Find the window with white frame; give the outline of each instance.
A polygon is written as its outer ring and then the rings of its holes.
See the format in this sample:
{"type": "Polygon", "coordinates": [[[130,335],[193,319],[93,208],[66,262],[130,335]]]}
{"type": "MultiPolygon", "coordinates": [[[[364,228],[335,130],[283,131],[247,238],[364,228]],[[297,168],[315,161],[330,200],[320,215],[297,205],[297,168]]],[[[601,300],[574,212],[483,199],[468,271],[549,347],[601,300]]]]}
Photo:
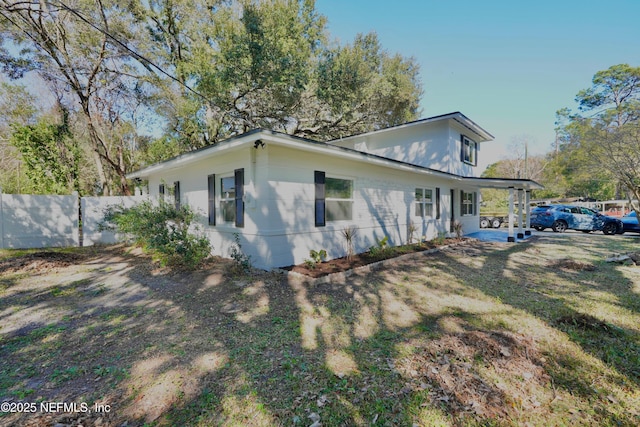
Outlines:
{"type": "Polygon", "coordinates": [[[331,221],[352,220],[353,216],[353,180],[330,177],[325,177],[325,194],[326,216],[326,221],[331,221]]]}
{"type": "Polygon", "coordinates": [[[476,192],[469,192],[461,191],[461,216],[471,216],[475,215],[476,211],[476,192]]]}
{"type": "Polygon", "coordinates": [[[427,188],[415,188],[415,206],[414,215],[418,217],[422,217],[433,218],[433,209],[434,201],[433,196],[434,192],[433,189],[427,188]]]}
{"type": "Polygon", "coordinates": [[[477,156],[478,146],[476,142],[463,135],[461,136],[462,143],[462,147],[461,160],[465,163],[472,165],[477,165],[477,156]]]}
{"type": "Polygon", "coordinates": [[[236,193],[234,176],[220,177],[220,210],[223,222],[235,222],[235,197],[236,193]]]}

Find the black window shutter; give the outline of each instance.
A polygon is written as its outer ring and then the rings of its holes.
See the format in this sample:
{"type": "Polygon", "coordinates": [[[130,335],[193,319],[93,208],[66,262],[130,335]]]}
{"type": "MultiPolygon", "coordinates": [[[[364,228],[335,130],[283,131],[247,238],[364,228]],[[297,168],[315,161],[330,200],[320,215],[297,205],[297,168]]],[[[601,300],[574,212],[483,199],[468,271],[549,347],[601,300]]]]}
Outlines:
{"type": "Polygon", "coordinates": [[[454,232],[455,212],[455,208],[454,210],[455,204],[455,191],[454,189],[450,189],[450,232],[454,232]]]}
{"type": "Polygon", "coordinates": [[[465,136],[461,134],[460,136],[461,146],[461,155],[460,157],[462,162],[465,162],[465,136]]]}
{"type": "Polygon", "coordinates": [[[244,226],[244,168],[234,170],[235,180],[235,223],[236,227],[243,228],[244,226]]]}
{"type": "Polygon", "coordinates": [[[460,192],[460,216],[462,216],[465,214],[464,207],[465,203],[464,202],[464,192],[462,189],[460,192]]]}
{"type": "Polygon", "coordinates": [[[441,218],[440,205],[440,188],[438,187],[437,186],[435,195],[436,199],[436,219],[440,219],[441,218]]]}
{"type": "Polygon", "coordinates": [[[180,209],[181,204],[180,202],[181,198],[180,191],[180,182],[175,180],[174,185],[174,200],[176,209],[180,209]]]}
{"type": "Polygon", "coordinates": [[[317,227],[326,226],[325,198],[325,172],[321,171],[314,171],[315,197],[315,226],[317,227]]]}
{"type": "Polygon", "coordinates": [[[477,192],[474,192],[473,195],[473,199],[472,214],[475,215],[476,215],[478,211],[477,208],[477,192]]]}
{"type": "Polygon", "coordinates": [[[477,166],[478,162],[478,149],[479,145],[476,141],[476,143],[474,143],[474,166],[477,166]]]}
{"type": "Polygon", "coordinates": [[[215,174],[210,174],[212,175],[208,175],[208,221],[209,225],[216,225],[215,199],[215,174]]]}
{"type": "Polygon", "coordinates": [[[165,194],[165,186],[164,184],[160,184],[159,187],[159,194],[162,196],[166,195],[165,194]]]}

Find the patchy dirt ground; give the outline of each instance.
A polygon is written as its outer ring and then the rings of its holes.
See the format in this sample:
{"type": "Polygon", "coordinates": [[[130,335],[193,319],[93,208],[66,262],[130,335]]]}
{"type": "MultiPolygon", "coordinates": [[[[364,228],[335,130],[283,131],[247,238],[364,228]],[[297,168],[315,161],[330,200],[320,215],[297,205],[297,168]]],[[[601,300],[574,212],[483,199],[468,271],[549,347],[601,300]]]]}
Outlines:
{"type": "Polygon", "coordinates": [[[8,258],[0,261],[0,274],[5,274],[21,272],[33,272],[40,274],[53,269],[71,266],[80,263],[88,258],[89,254],[85,253],[72,253],[43,251],[40,251],[21,256],[8,258]]]}
{"type": "Polygon", "coordinates": [[[550,265],[552,267],[579,271],[584,270],[589,271],[593,271],[597,268],[593,264],[588,262],[570,259],[571,258],[563,258],[558,260],[553,261],[550,265]]]}
{"type": "Polygon", "coordinates": [[[637,426],[640,374],[634,374],[634,360],[640,360],[639,306],[635,278],[615,277],[620,289],[599,274],[617,274],[614,266],[579,260],[599,267],[594,270],[554,264],[555,253],[547,256],[551,242],[543,240],[533,245],[473,244],[449,248],[421,259],[391,262],[384,269],[325,284],[281,274],[256,271],[249,275],[241,273],[231,261],[216,259],[196,272],[161,269],[138,251],[121,246],[93,248],[67,252],[42,251],[0,260],[0,402],[4,403],[0,426],[47,426],[238,425],[260,426],[283,425],[576,425],[612,424],[637,426]],[[602,318],[600,306],[590,306],[591,317],[570,311],[579,301],[558,305],[561,298],[593,297],[603,289],[615,293],[620,304],[632,311],[628,318],[602,318]],[[576,283],[584,287],[578,292],[565,290],[576,283]]]}
{"type": "MultiPolygon", "coordinates": [[[[494,419],[508,417],[512,407],[516,405],[527,411],[537,411],[541,406],[539,389],[550,383],[550,378],[544,369],[544,359],[540,354],[535,343],[531,338],[503,332],[471,331],[447,335],[442,338],[423,344],[418,342],[415,355],[400,360],[397,366],[409,378],[414,389],[430,389],[429,397],[432,404],[444,406],[459,419],[474,415],[494,419]],[[480,377],[472,361],[482,360],[486,369],[503,378],[512,378],[522,377],[526,381],[516,381],[510,384],[494,384],[480,377]]],[[[545,396],[550,401],[553,396],[545,396]]]]}

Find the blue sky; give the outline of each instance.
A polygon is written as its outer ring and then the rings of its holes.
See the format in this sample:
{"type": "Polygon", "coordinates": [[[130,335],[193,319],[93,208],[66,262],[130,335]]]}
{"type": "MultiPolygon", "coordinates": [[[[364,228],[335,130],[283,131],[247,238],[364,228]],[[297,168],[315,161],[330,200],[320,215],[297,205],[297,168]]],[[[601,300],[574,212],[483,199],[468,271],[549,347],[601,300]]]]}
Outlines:
{"type": "Polygon", "coordinates": [[[640,0],[579,1],[575,0],[501,1],[460,0],[456,1],[409,0],[316,0],[316,9],[328,18],[328,26],[331,36],[343,43],[351,42],[356,34],[376,31],[385,50],[416,58],[420,65],[424,92],[422,103],[422,118],[459,110],[495,136],[495,141],[483,145],[479,164],[483,167],[508,155],[509,145],[516,141],[529,140],[529,151],[538,155],[550,150],[554,139],[555,112],[562,107],[577,108],[574,99],[578,91],[589,87],[594,73],[621,62],[640,67],[640,0]]]}

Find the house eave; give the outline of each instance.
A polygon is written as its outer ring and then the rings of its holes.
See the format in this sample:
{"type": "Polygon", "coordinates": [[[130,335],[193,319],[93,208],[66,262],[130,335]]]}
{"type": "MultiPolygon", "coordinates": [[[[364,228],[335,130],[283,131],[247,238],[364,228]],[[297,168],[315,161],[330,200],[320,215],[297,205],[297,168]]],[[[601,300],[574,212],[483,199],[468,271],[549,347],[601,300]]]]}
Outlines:
{"type": "Polygon", "coordinates": [[[297,150],[334,156],[344,159],[382,166],[397,170],[450,179],[469,185],[485,188],[496,188],[507,189],[511,187],[531,190],[545,188],[533,180],[490,178],[479,178],[467,177],[408,163],[327,143],[317,142],[272,131],[264,130],[257,130],[233,138],[215,145],[180,155],[172,159],[152,165],[127,175],[127,179],[145,179],[152,175],[182,167],[207,158],[248,148],[255,149],[262,149],[255,143],[259,140],[266,144],[272,144],[297,150]]]}
{"type": "Polygon", "coordinates": [[[542,185],[532,180],[497,178],[481,178],[467,177],[433,169],[348,148],[327,143],[313,141],[289,135],[267,130],[256,130],[199,150],[189,152],[131,173],[127,175],[127,179],[145,179],[151,176],[188,165],[207,158],[248,148],[258,150],[262,148],[257,143],[258,139],[267,145],[272,144],[297,150],[333,156],[345,159],[386,167],[397,170],[454,180],[465,184],[482,188],[494,188],[507,189],[511,187],[529,190],[542,189],[542,185]]]}
{"type": "Polygon", "coordinates": [[[431,175],[457,179],[463,178],[457,175],[407,163],[327,143],[313,141],[268,130],[258,130],[234,138],[196,151],[188,152],[166,161],[155,164],[126,175],[128,179],[145,179],[152,175],[179,168],[210,157],[243,149],[249,147],[253,149],[261,149],[252,147],[257,140],[262,140],[266,145],[271,144],[309,152],[334,156],[346,159],[384,166],[399,170],[418,172],[431,175]]]}
{"type": "Polygon", "coordinates": [[[483,188],[504,189],[515,188],[513,189],[536,190],[544,189],[544,186],[533,180],[525,179],[497,178],[470,178],[465,178],[465,181],[471,184],[483,188]]]}
{"type": "Polygon", "coordinates": [[[387,132],[399,130],[436,122],[440,121],[451,120],[457,123],[474,134],[474,140],[477,142],[493,141],[494,136],[460,112],[453,112],[445,114],[421,119],[403,124],[382,129],[337,139],[329,141],[330,144],[346,141],[356,138],[364,138],[371,135],[379,135],[387,132]]]}
{"type": "Polygon", "coordinates": [[[144,179],[162,171],[175,169],[222,153],[227,153],[239,150],[243,148],[250,143],[255,143],[256,139],[261,139],[257,135],[261,134],[263,130],[255,130],[226,140],[217,144],[204,147],[200,149],[184,153],[168,160],[153,164],[137,171],[132,172],[126,175],[127,179],[144,179]]]}

